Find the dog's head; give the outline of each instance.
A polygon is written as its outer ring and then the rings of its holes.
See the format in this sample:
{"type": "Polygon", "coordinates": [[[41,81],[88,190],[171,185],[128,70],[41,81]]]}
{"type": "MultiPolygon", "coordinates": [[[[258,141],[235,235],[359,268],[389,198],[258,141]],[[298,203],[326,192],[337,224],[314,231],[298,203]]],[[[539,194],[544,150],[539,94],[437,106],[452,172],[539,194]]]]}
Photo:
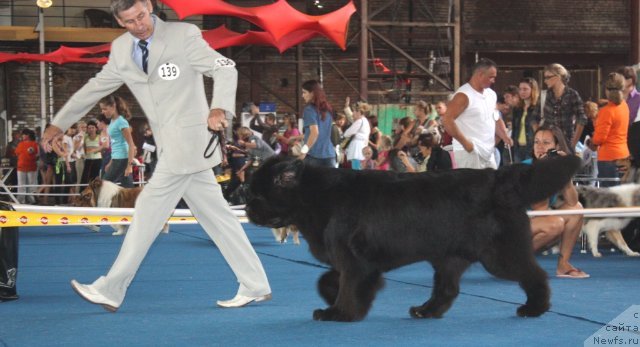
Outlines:
{"type": "Polygon", "coordinates": [[[89,184],[80,194],[80,195],[75,197],[74,202],[74,206],[79,207],[96,207],[100,191],[103,181],[99,177],[95,177],[89,184]]]}
{"type": "MultiPolygon", "coordinates": [[[[246,209],[247,216],[255,224],[276,228],[294,224],[292,220],[295,212],[295,207],[299,206],[300,188],[299,190],[300,178],[304,169],[304,164],[302,161],[278,156],[279,157],[273,157],[263,163],[253,174],[250,181],[246,209]]],[[[307,197],[311,199],[314,197],[307,197]]]]}

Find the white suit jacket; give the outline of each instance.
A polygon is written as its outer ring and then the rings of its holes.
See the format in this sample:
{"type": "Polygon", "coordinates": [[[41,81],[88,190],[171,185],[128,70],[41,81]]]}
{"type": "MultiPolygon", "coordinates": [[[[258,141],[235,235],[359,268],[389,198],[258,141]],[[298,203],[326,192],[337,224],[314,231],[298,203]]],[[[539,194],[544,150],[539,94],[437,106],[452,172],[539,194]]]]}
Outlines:
{"type": "Polygon", "coordinates": [[[235,100],[237,84],[237,73],[234,62],[215,51],[204,40],[198,27],[185,23],[167,23],[155,17],[155,28],[149,49],[148,74],[144,73],[133,60],[134,39],[131,34],[125,33],[113,41],[108,62],[98,74],[72,96],[56,116],[52,124],[64,131],[88,112],[102,98],[117,90],[122,84],[126,84],[139,102],[147,117],[156,141],[159,161],[167,161],[165,166],[175,174],[188,174],[209,169],[221,162],[221,152],[219,147],[211,158],[205,159],[203,154],[212,135],[207,129],[207,120],[210,109],[219,108],[231,113],[235,113],[235,100]],[[210,108],[204,89],[203,74],[214,78],[213,98],[210,108]]]}

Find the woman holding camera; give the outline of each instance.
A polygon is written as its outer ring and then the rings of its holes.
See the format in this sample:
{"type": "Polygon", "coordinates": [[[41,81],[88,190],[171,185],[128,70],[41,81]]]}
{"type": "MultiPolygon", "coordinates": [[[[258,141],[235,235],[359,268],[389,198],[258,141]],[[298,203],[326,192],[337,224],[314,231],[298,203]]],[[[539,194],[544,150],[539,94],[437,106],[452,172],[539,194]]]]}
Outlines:
{"type": "MultiPolygon", "coordinates": [[[[589,278],[588,274],[573,266],[569,262],[573,249],[578,238],[583,224],[583,215],[571,215],[555,216],[550,215],[531,218],[531,224],[534,252],[555,244],[559,239],[560,243],[560,252],[556,272],[556,276],[560,278],[589,278]]],[[[571,155],[565,141],[563,132],[558,128],[553,126],[543,125],[534,132],[533,158],[522,162],[530,164],[532,161],[543,160],[549,157],[560,155],[571,155]]],[[[561,209],[567,210],[582,209],[582,205],[578,202],[578,192],[570,181],[558,194],[563,198],[561,203],[556,202],[556,196],[531,205],[532,211],[540,210],[561,209]]]]}

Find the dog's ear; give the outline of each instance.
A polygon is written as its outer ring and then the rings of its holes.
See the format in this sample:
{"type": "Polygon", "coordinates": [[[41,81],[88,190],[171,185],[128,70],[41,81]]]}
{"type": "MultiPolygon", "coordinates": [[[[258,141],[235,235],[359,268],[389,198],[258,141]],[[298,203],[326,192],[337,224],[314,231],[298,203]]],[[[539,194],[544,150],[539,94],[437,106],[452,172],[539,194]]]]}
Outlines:
{"type": "Polygon", "coordinates": [[[277,173],[274,178],[274,185],[285,188],[289,188],[293,187],[297,185],[299,181],[299,176],[302,171],[304,164],[301,160],[297,160],[293,161],[289,161],[281,163],[278,166],[277,173]]]}
{"type": "Polygon", "coordinates": [[[90,183],[90,187],[94,189],[101,187],[102,183],[102,181],[99,177],[95,177],[90,183]]]}

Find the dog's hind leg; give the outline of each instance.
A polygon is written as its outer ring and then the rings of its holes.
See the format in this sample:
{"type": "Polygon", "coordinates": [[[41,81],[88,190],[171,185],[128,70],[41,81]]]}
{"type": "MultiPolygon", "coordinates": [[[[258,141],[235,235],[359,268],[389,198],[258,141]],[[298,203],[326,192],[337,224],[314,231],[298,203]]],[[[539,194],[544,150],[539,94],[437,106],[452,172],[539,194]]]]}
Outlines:
{"type": "Polygon", "coordinates": [[[517,309],[517,315],[521,317],[538,317],[550,309],[550,290],[548,284],[547,275],[545,271],[536,263],[535,258],[531,255],[531,261],[528,265],[528,270],[525,265],[520,271],[521,277],[519,281],[520,286],[525,292],[527,296],[527,302],[517,309]]]}
{"type": "Polygon", "coordinates": [[[283,231],[284,228],[273,228],[271,229],[275,239],[277,242],[282,243],[286,242],[286,231],[283,231]]]}
{"type": "Polygon", "coordinates": [[[335,302],[338,295],[339,287],[339,280],[340,274],[335,269],[331,269],[323,274],[318,281],[317,286],[320,295],[325,301],[329,305],[333,305],[335,302]]]}
{"type": "Polygon", "coordinates": [[[624,239],[620,230],[608,230],[605,235],[610,242],[611,242],[623,252],[628,256],[640,256],[640,253],[631,250],[624,239]]]}
{"type": "Polygon", "coordinates": [[[125,234],[128,228],[128,226],[124,225],[112,225],[112,227],[115,231],[111,234],[115,236],[123,235],[125,234]]]}
{"type": "Polygon", "coordinates": [[[293,243],[296,245],[300,245],[299,234],[299,232],[297,228],[298,227],[292,226],[291,225],[290,230],[293,235],[293,243]]]}
{"type": "Polygon", "coordinates": [[[546,272],[538,265],[533,254],[530,240],[521,240],[519,244],[512,237],[512,240],[495,241],[495,246],[491,251],[481,255],[480,260],[487,271],[499,278],[515,281],[517,281],[527,296],[527,302],[516,310],[519,317],[536,317],[541,315],[550,309],[550,291],[546,272]]]}
{"type": "Polygon", "coordinates": [[[417,306],[411,307],[409,312],[412,317],[417,318],[441,318],[444,313],[446,313],[459,293],[459,284],[461,276],[471,263],[468,260],[457,257],[448,257],[433,264],[435,272],[434,277],[434,286],[432,292],[431,298],[421,306],[417,306]]]}
{"type": "Polygon", "coordinates": [[[598,250],[598,241],[600,230],[601,224],[601,220],[590,220],[583,226],[583,231],[587,237],[588,245],[591,252],[594,257],[602,257],[602,254],[598,250]]]}

